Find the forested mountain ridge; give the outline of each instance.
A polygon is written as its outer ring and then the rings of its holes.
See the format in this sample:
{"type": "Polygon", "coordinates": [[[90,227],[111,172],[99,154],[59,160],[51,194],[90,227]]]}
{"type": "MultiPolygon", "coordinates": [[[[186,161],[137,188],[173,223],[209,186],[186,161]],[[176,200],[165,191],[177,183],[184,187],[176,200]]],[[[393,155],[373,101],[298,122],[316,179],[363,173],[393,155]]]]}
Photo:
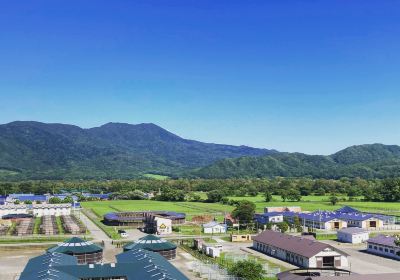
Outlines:
{"type": "Polygon", "coordinates": [[[153,173],[175,175],[193,168],[205,166],[221,159],[245,156],[257,156],[275,153],[276,151],[264,149],[258,149],[245,146],[236,146],[204,143],[192,140],[183,139],[154,124],[141,124],[135,125],[120,123],[109,123],[96,128],[84,129],[74,125],[58,124],[48,124],[37,122],[16,121],[11,123],[0,125],[0,178],[7,179],[59,179],[72,178],[76,179],[97,178],[133,178],[145,173],[153,173]]]}
{"type": "Polygon", "coordinates": [[[266,177],[282,176],[285,177],[299,177],[308,176],[316,178],[337,178],[346,177],[377,178],[396,177],[400,176],[400,146],[393,145],[373,144],[368,144],[364,145],[352,146],[328,156],[313,155],[309,155],[298,153],[279,153],[258,157],[244,157],[233,159],[227,159],[221,160],[209,166],[195,170],[190,175],[195,177],[208,178],[233,178],[266,177]]]}

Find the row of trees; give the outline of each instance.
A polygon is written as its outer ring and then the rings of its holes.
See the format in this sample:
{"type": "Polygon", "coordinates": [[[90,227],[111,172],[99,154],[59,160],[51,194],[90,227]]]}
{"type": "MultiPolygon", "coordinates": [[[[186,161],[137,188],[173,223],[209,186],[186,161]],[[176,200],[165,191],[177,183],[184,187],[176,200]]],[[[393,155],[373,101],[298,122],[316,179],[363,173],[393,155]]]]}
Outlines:
{"type": "Polygon", "coordinates": [[[155,192],[160,193],[159,200],[170,200],[179,201],[186,200],[197,201],[201,199],[194,193],[200,191],[208,193],[208,201],[213,202],[218,201],[227,196],[254,196],[260,193],[266,194],[266,201],[269,195],[280,195],[283,200],[289,200],[293,201],[300,200],[302,196],[312,195],[330,195],[335,193],[352,197],[362,196],[369,201],[400,201],[400,178],[377,180],[352,179],[344,178],[337,180],[302,178],[283,178],[279,177],[271,179],[199,179],[137,180],[83,181],[35,181],[13,182],[0,182],[0,193],[4,195],[10,193],[33,193],[37,194],[52,193],[58,193],[62,191],[89,192],[97,193],[104,192],[112,192],[127,198],[144,199],[143,193],[155,192]]]}

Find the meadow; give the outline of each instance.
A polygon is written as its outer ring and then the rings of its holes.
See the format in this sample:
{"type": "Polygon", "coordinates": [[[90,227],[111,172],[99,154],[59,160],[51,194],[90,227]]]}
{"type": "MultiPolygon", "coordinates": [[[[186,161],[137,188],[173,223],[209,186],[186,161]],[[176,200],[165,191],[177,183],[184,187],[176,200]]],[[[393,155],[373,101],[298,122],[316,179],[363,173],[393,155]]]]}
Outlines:
{"type": "MultiPolygon", "coordinates": [[[[171,202],[147,200],[114,200],[112,201],[100,201],[82,202],[82,206],[87,210],[89,210],[95,214],[95,223],[99,226],[108,234],[116,239],[118,238],[115,227],[106,226],[101,223],[103,215],[109,212],[138,211],[161,210],[173,211],[186,213],[187,219],[190,222],[194,216],[203,215],[210,215],[214,217],[219,221],[223,221],[224,214],[232,212],[234,206],[217,203],[189,202],[171,202]]],[[[229,199],[236,200],[248,200],[254,202],[256,206],[256,212],[261,214],[266,206],[300,206],[304,211],[328,210],[332,211],[346,205],[353,207],[362,211],[377,213],[383,213],[400,216],[400,203],[380,202],[348,201],[348,198],[334,205],[329,202],[329,196],[304,196],[301,201],[294,202],[290,201],[283,202],[279,196],[273,196],[273,201],[265,203],[263,195],[259,195],[254,197],[245,196],[241,197],[229,197],[229,199]]],[[[187,228],[183,225],[179,231],[184,234],[196,234],[200,229],[187,228]]]]}

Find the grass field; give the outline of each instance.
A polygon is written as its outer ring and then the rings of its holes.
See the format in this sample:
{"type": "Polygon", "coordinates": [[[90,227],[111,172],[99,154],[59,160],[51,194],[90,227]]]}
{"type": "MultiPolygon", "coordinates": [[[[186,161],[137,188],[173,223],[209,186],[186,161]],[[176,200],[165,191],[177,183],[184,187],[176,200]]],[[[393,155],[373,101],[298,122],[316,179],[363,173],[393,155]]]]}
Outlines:
{"type": "MultiPolygon", "coordinates": [[[[186,213],[188,222],[195,216],[200,215],[210,215],[215,217],[218,221],[222,221],[225,213],[231,212],[234,208],[233,206],[216,203],[188,202],[168,202],[148,200],[117,200],[115,201],[102,201],[82,202],[83,207],[92,211],[97,218],[95,222],[108,234],[114,238],[118,238],[114,227],[106,226],[100,223],[104,214],[111,212],[134,211],[164,210],[180,212],[186,213]]],[[[301,201],[297,202],[283,202],[279,196],[273,196],[273,201],[266,203],[262,195],[254,197],[228,197],[234,200],[250,200],[256,204],[256,212],[263,212],[264,207],[269,206],[298,206],[302,207],[303,211],[330,210],[335,210],[345,205],[353,207],[363,211],[378,213],[383,213],[400,216],[400,203],[392,203],[353,201],[348,201],[340,202],[336,205],[332,205],[329,201],[329,196],[311,196],[303,197],[301,201]]],[[[194,234],[200,230],[182,227],[180,233],[194,234]]]]}
{"type": "Polygon", "coordinates": [[[150,173],[142,175],[147,178],[159,180],[165,180],[169,178],[168,176],[161,175],[155,174],[151,174],[150,173]]]}

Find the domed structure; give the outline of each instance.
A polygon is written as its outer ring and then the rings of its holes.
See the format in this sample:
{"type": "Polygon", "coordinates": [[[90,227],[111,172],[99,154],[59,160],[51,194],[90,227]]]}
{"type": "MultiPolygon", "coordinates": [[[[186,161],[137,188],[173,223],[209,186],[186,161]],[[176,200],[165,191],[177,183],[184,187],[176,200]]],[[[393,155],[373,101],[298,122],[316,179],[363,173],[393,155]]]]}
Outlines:
{"type": "Polygon", "coordinates": [[[146,236],[141,238],[134,242],[126,244],[123,249],[125,252],[131,250],[142,249],[158,253],[167,259],[172,259],[176,258],[176,250],[177,246],[174,244],[166,240],[160,238],[154,235],[148,235],[146,236]]]}
{"type": "Polygon", "coordinates": [[[74,237],[62,243],[47,250],[50,253],[62,253],[68,255],[75,256],[77,259],[79,264],[87,264],[98,263],[102,261],[103,257],[103,248],[97,245],[90,241],[87,241],[77,237],[74,237]]]}

